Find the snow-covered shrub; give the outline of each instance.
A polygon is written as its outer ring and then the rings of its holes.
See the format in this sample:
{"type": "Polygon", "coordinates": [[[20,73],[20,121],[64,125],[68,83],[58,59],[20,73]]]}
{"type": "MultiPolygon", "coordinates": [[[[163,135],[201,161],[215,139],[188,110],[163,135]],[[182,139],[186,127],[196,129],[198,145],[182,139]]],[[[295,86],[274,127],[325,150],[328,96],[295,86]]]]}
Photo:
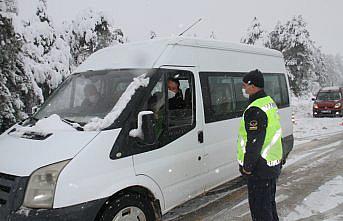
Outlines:
{"type": "Polygon", "coordinates": [[[26,75],[24,71],[24,65],[18,58],[22,45],[22,41],[17,35],[14,26],[16,14],[16,2],[13,0],[7,0],[5,1],[1,0],[0,3],[0,74],[0,132],[5,130],[17,121],[26,117],[26,113],[30,108],[30,104],[34,100],[33,85],[33,79],[26,75]]]}
{"type": "MultiPolygon", "coordinates": [[[[21,57],[26,75],[33,76],[35,81],[41,89],[45,98],[50,95],[53,90],[70,74],[70,66],[71,60],[70,49],[67,43],[54,27],[53,23],[47,14],[47,6],[45,0],[40,0],[37,9],[36,14],[22,25],[18,30],[24,40],[21,57]]],[[[37,92],[41,102],[45,99],[37,92]]]]}
{"type": "Polygon", "coordinates": [[[115,27],[113,20],[101,12],[95,11],[91,9],[87,9],[78,14],[75,20],[73,20],[67,29],[65,35],[71,48],[71,52],[73,60],[73,65],[77,66],[83,62],[88,56],[98,50],[111,45],[118,43],[124,43],[124,35],[121,29],[115,27]]]}

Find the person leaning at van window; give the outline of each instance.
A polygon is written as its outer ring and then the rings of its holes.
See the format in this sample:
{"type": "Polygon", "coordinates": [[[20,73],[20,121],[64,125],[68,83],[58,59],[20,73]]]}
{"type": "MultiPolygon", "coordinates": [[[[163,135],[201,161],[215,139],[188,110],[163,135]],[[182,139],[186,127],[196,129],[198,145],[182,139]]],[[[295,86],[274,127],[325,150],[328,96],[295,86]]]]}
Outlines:
{"type": "Polygon", "coordinates": [[[272,221],[279,220],[277,214],[275,198],[276,188],[276,181],[281,171],[281,167],[282,151],[280,118],[278,113],[278,109],[273,99],[264,92],[264,81],[263,74],[258,70],[253,70],[244,76],[242,92],[245,97],[249,98],[250,104],[244,112],[239,130],[237,149],[237,157],[239,164],[239,169],[243,176],[247,178],[248,188],[248,197],[251,214],[253,221],[272,221]]]}
{"type": "Polygon", "coordinates": [[[169,109],[172,110],[179,109],[183,109],[184,107],[184,103],[182,91],[180,88],[180,84],[179,80],[173,78],[169,78],[167,83],[168,89],[168,97],[169,109]]]}

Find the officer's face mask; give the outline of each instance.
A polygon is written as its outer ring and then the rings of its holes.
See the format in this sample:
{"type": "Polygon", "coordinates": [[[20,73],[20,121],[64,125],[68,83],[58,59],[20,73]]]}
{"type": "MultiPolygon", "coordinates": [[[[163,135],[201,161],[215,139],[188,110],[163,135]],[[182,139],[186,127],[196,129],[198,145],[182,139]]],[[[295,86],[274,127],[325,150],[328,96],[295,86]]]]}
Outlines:
{"type": "Polygon", "coordinates": [[[246,89],[242,88],[242,92],[244,97],[247,98],[249,98],[249,94],[246,93],[246,89]]]}
{"type": "Polygon", "coordinates": [[[176,93],[168,89],[168,99],[170,99],[174,97],[175,97],[176,93]]]}

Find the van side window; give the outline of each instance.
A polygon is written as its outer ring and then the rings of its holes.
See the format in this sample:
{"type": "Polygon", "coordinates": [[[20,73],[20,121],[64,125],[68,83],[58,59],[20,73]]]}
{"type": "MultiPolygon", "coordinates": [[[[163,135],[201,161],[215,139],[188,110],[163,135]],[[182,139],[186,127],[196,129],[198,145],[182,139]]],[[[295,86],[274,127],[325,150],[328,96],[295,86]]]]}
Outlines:
{"type": "Polygon", "coordinates": [[[225,73],[203,73],[199,76],[201,76],[201,85],[203,94],[205,115],[205,121],[206,123],[218,121],[228,119],[235,117],[236,111],[235,92],[234,82],[232,77],[225,73]]]}
{"type": "MultiPolygon", "coordinates": [[[[200,72],[200,79],[203,97],[205,117],[205,123],[208,123],[241,117],[244,111],[249,106],[249,100],[243,96],[242,89],[242,83],[243,76],[247,73],[223,72],[200,72]]],[[[264,73],[265,85],[265,92],[274,99],[279,108],[289,107],[289,98],[286,78],[284,74],[264,73]]]]}
{"type": "Polygon", "coordinates": [[[265,81],[264,85],[264,89],[267,95],[271,96],[277,105],[279,108],[282,102],[281,101],[282,98],[281,95],[281,88],[278,75],[269,75],[265,74],[264,77],[265,81]]]}
{"type": "Polygon", "coordinates": [[[287,84],[285,77],[283,74],[266,74],[264,75],[265,79],[265,85],[264,89],[267,94],[267,95],[271,96],[279,108],[288,107],[289,105],[289,97],[288,93],[287,84]]]}
{"type": "Polygon", "coordinates": [[[173,71],[168,74],[167,80],[168,96],[168,128],[175,128],[189,125],[193,125],[195,121],[194,87],[194,83],[193,76],[190,72],[180,71],[173,71]]]}
{"type": "Polygon", "coordinates": [[[281,102],[280,108],[285,107],[289,107],[289,95],[288,90],[287,83],[285,75],[279,75],[279,79],[281,84],[282,103],[281,102]]]}
{"type": "Polygon", "coordinates": [[[164,146],[192,130],[195,126],[195,113],[196,109],[195,102],[195,92],[194,77],[192,73],[188,71],[164,69],[159,69],[157,74],[160,78],[156,79],[156,84],[152,86],[151,91],[143,98],[142,103],[134,115],[136,119],[132,119],[132,128],[135,128],[137,124],[137,114],[141,111],[149,110],[153,112],[155,120],[154,129],[156,140],[155,144],[145,144],[138,138],[132,138],[131,141],[133,146],[137,145],[140,146],[140,150],[148,151],[152,149],[160,148],[164,146]]]}

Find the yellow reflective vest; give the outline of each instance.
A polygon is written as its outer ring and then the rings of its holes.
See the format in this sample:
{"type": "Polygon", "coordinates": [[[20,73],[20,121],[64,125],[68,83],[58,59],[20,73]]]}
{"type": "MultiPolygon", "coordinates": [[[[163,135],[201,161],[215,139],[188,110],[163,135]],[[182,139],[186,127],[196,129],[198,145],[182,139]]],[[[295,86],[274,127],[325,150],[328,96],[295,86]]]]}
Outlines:
{"type": "MultiPolygon", "coordinates": [[[[263,146],[260,153],[261,157],[267,161],[268,166],[274,166],[280,164],[282,159],[282,142],[281,140],[282,136],[282,132],[280,122],[280,117],[278,113],[278,109],[276,104],[270,96],[265,96],[267,97],[260,98],[256,100],[249,105],[246,110],[247,110],[251,107],[258,107],[266,113],[268,120],[268,122],[266,130],[266,134],[263,146]]],[[[242,167],[244,164],[244,156],[246,151],[247,133],[245,127],[244,113],[240,125],[237,146],[237,160],[242,167]]]]}

